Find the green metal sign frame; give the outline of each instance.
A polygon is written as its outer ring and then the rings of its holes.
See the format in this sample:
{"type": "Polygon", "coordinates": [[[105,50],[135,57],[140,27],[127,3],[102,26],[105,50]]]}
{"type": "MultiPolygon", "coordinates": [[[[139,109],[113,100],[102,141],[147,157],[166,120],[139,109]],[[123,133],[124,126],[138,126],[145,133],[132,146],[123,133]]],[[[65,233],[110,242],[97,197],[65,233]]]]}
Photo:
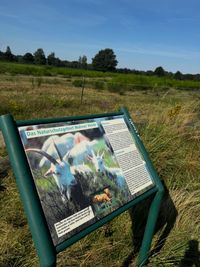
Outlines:
{"type": "Polygon", "coordinates": [[[118,215],[145,199],[151,195],[154,195],[150,208],[142,243],[139,253],[138,260],[138,266],[142,266],[147,262],[156,223],[162,198],[164,193],[164,189],[159,177],[156,172],[145,148],[136,129],[127,109],[122,107],[119,112],[84,116],[54,118],[22,121],[15,121],[10,114],[0,116],[0,127],[3,135],[10,160],[16,179],[16,180],[30,228],[36,249],[39,257],[41,267],[51,267],[56,266],[56,255],[74,243],[114,218],[118,215]],[[18,129],[18,127],[30,125],[63,122],[74,120],[89,119],[113,116],[117,116],[122,115],[128,126],[137,147],[144,159],[154,182],[155,186],[116,210],[110,214],[98,221],[56,246],[54,246],[44,215],[33,178],[21,140],[18,129]]]}

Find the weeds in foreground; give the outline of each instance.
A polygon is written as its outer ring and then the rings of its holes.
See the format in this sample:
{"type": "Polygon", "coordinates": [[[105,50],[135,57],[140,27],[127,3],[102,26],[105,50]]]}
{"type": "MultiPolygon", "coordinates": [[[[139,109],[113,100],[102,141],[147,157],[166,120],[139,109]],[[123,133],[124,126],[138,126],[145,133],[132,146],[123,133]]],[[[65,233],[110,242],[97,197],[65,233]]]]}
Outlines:
{"type": "MultiPolygon", "coordinates": [[[[72,88],[63,78],[58,84],[49,82],[43,78],[40,86],[32,87],[31,79],[17,77],[7,78],[0,82],[0,95],[1,99],[0,114],[11,112],[16,119],[26,119],[46,117],[61,117],[66,116],[117,111],[121,106],[125,106],[129,109],[156,169],[169,188],[170,195],[178,213],[174,226],[167,238],[165,243],[161,250],[151,255],[148,267],[166,267],[170,266],[187,267],[194,265],[199,256],[200,228],[200,166],[199,162],[200,156],[200,100],[197,91],[179,91],[172,89],[158,93],[149,90],[132,92],[128,91],[123,95],[113,92],[102,90],[85,89],[82,106],[80,103],[81,88],[72,88]],[[188,259],[194,263],[188,264],[188,259]]],[[[69,248],[58,256],[58,266],[109,266],[113,267],[122,266],[125,260],[131,255],[133,250],[132,235],[132,223],[129,214],[126,212],[116,218],[109,224],[92,233],[69,248]]],[[[25,267],[32,266],[38,266],[38,261],[21,203],[12,172],[10,171],[7,176],[0,182],[4,189],[0,191],[0,241],[0,266],[6,267],[21,266],[25,267]]],[[[156,242],[162,234],[162,228],[155,237],[152,248],[155,248],[156,242]]],[[[131,259],[130,266],[135,266],[136,255],[131,259]]],[[[5,157],[5,150],[0,149],[1,155],[5,157]]],[[[164,206],[163,211],[167,210],[167,206],[164,206]]]]}

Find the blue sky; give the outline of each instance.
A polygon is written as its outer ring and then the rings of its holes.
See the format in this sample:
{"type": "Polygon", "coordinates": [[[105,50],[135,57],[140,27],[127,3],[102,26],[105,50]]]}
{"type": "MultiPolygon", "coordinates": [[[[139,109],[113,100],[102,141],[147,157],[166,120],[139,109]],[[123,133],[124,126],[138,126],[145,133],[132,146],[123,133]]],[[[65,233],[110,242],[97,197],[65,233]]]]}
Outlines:
{"type": "Polygon", "coordinates": [[[35,52],[37,48],[43,48],[46,55],[53,51],[60,59],[74,60],[78,60],[79,56],[86,55],[89,63],[99,50],[106,48],[112,48],[117,56],[118,63],[118,67],[127,67],[132,69],[147,70],[153,70],[158,66],[163,66],[166,70],[174,72],[178,70],[184,73],[200,73],[200,0],[164,0],[58,0],[0,0],[0,50],[4,52],[8,44],[14,54],[23,54],[27,52],[35,52]]]}

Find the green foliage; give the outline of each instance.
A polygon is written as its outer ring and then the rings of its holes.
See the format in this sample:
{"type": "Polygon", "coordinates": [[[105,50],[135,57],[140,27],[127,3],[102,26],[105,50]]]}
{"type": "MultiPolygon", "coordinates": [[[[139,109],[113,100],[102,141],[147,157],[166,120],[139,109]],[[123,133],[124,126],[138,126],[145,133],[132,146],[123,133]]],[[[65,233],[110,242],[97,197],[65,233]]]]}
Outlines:
{"type": "Polygon", "coordinates": [[[97,77],[108,77],[113,75],[115,74],[99,72],[91,70],[76,69],[60,67],[31,65],[26,64],[12,63],[4,62],[0,62],[0,74],[2,74],[9,73],[13,75],[16,74],[30,75],[37,76],[61,76],[69,78],[74,77],[83,77],[81,76],[94,78],[97,77]]]}
{"type": "Polygon", "coordinates": [[[46,58],[44,52],[42,48],[39,48],[39,50],[38,48],[34,54],[34,63],[40,65],[45,65],[46,63],[46,58]]]}
{"type": "Polygon", "coordinates": [[[84,54],[82,57],[80,55],[79,59],[78,63],[79,61],[79,67],[85,69],[87,69],[87,58],[84,54]]]}
{"type": "Polygon", "coordinates": [[[73,80],[72,85],[76,87],[82,87],[84,83],[83,80],[77,79],[75,80],[73,80]]]}
{"type": "Polygon", "coordinates": [[[95,81],[94,81],[93,85],[95,89],[100,90],[101,90],[105,88],[105,82],[103,81],[97,80],[95,81]]]}
{"type": "Polygon", "coordinates": [[[47,64],[50,65],[56,65],[56,62],[55,53],[53,52],[51,53],[47,56],[47,64]]]}
{"type": "Polygon", "coordinates": [[[163,67],[160,66],[156,68],[154,72],[154,74],[160,77],[165,76],[165,69],[164,71],[163,67]]]}
{"type": "Polygon", "coordinates": [[[30,53],[26,53],[23,57],[22,59],[24,63],[31,64],[35,63],[34,62],[34,58],[32,54],[30,53]]]}
{"type": "Polygon", "coordinates": [[[125,87],[127,86],[120,83],[116,83],[108,82],[107,85],[107,90],[111,92],[123,93],[122,92],[126,89],[125,87]]]}
{"type": "Polygon", "coordinates": [[[111,71],[115,70],[116,67],[118,62],[116,59],[116,55],[114,53],[112,49],[106,48],[108,49],[101,50],[98,52],[92,60],[92,65],[95,70],[106,71],[111,71]]]}
{"type": "Polygon", "coordinates": [[[174,78],[178,80],[182,80],[183,76],[181,72],[179,71],[178,71],[174,74],[174,78]]]}
{"type": "Polygon", "coordinates": [[[6,61],[10,61],[10,62],[14,60],[14,55],[13,55],[9,46],[7,46],[6,51],[3,56],[3,59],[6,61]]]}
{"type": "MultiPolygon", "coordinates": [[[[0,62],[0,74],[10,74],[14,75],[18,74],[38,76],[60,76],[68,78],[75,77],[83,77],[87,78],[87,84],[92,86],[96,88],[104,84],[105,89],[108,83],[115,84],[119,83],[124,89],[132,91],[139,90],[151,90],[164,91],[174,88],[187,90],[192,89],[200,89],[200,81],[184,80],[180,80],[167,77],[150,76],[146,75],[136,74],[126,74],[96,71],[80,69],[72,69],[60,67],[48,66],[39,66],[28,64],[23,64],[7,62],[0,62]],[[98,78],[98,82],[95,81],[89,78],[98,78]]],[[[111,88],[112,86],[108,87],[111,88]]]]}

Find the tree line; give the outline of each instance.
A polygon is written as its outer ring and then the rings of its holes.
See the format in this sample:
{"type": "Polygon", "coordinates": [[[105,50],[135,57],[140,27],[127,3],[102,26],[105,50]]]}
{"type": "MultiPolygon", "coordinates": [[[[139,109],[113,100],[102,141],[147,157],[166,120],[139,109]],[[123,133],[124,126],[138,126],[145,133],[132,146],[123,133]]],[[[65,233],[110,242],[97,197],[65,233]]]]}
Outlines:
{"type": "Polygon", "coordinates": [[[85,55],[81,57],[76,61],[61,60],[59,57],[56,57],[54,52],[51,53],[47,56],[46,57],[44,51],[42,48],[38,48],[33,54],[29,52],[28,52],[23,55],[14,55],[11,51],[10,47],[8,45],[5,52],[0,51],[0,61],[5,61],[22,63],[27,64],[46,65],[59,67],[80,68],[87,68],[88,66],[87,62],[87,58],[85,55]]]}
{"type": "Polygon", "coordinates": [[[103,50],[101,50],[96,54],[92,60],[92,64],[88,64],[87,59],[88,58],[84,55],[79,57],[77,61],[74,61],[62,60],[58,57],[56,57],[54,52],[52,52],[48,55],[46,57],[44,51],[42,48],[38,48],[33,54],[29,52],[28,52],[23,55],[14,55],[11,50],[9,46],[8,45],[5,52],[0,51],[0,61],[5,61],[23,63],[27,64],[46,65],[60,67],[74,68],[81,69],[79,68],[86,69],[92,69],[102,71],[115,71],[116,69],[117,63],[116,56],[113,51],[113,50],[108,48],[103,50]]]}
{"type": "Polygon", "coordinates": [[[75,61],[62,60],[58,57],[56,57],[54,52],[52,52],[46,56],[42,48],[38,48],[33,54],[28,52],[23,55],[14,55],[11,50],[7,45],[6,52],[0,51],[0,61],[16,62],[21,63],[28,64],[45,65],[59,67],[94,70],[106,72],[107,71],[113,71],[119,73],[126,73],[141,74],[151,76],[155,75],[159,77],[166,77],[175,79],[180,80],[193,80],[200,81],[200,74],[184,74],[179,71],[175,73],[166,71],[162,66],[157,67],[153,72],[152,70],[146,71],[142,71],[133,69],[125,68],[116,68],[118,63],[116,56],[113,50],[109,48],[104,49],[99,51],[92,59],[92,63],[90,65],[87,61],[87,57],[85,55],[81,56],[75,61]]]}

